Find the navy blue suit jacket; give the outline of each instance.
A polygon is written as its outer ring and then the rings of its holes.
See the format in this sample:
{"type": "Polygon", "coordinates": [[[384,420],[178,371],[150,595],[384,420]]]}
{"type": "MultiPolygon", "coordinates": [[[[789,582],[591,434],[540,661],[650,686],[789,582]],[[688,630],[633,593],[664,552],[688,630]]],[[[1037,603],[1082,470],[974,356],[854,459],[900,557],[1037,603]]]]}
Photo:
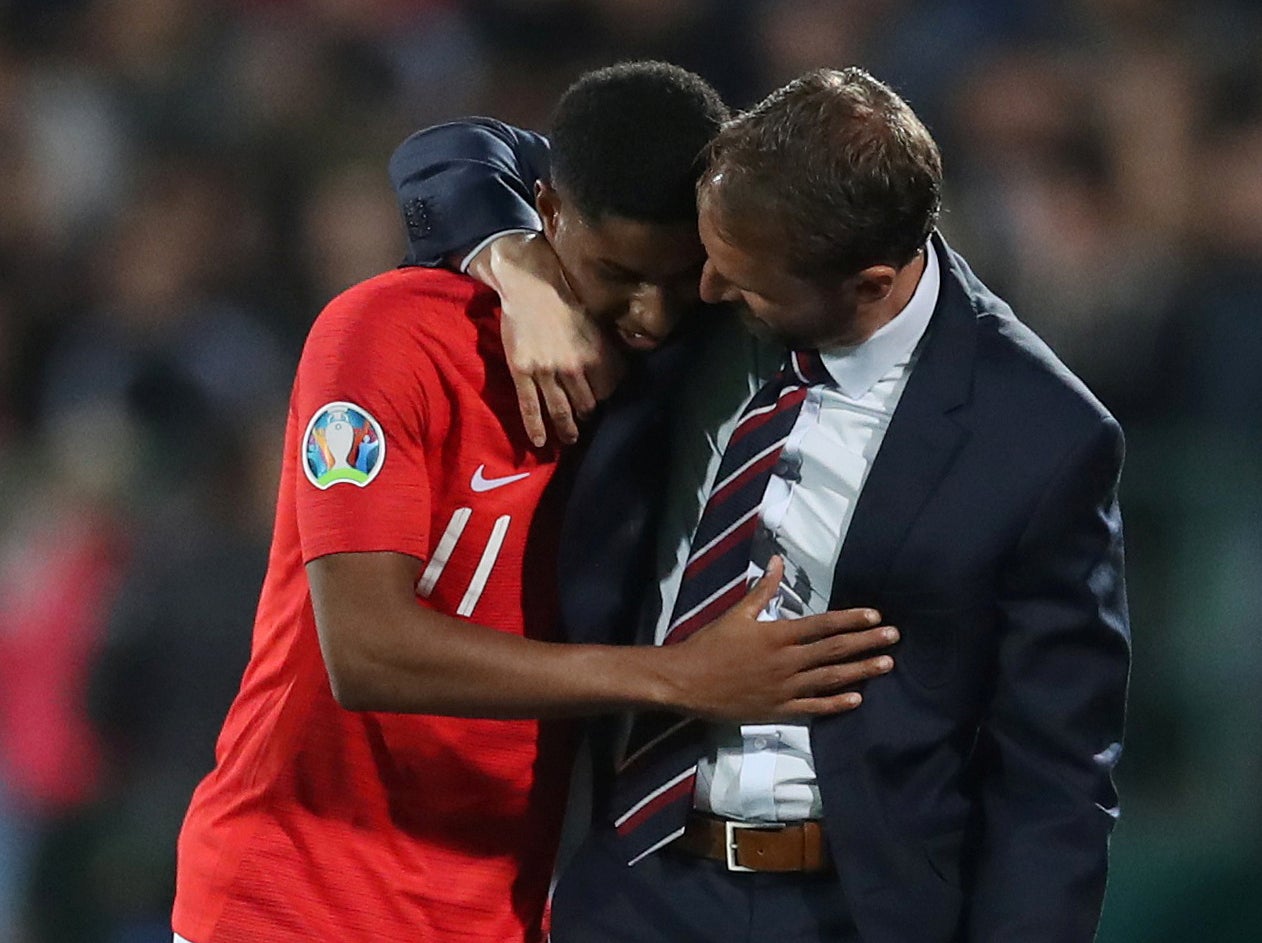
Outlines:
{"type": "MultiPolygon", "coordinates": [[[[903,632],[892,674],[867,683],[860,709],[812,723],[812,744],[839,886],[867,943],[974,941],[1088,943],[1094,936],[1105,886],[1108,838],[1118,811],[1111,775],[1121,747],[1129,646],[1117,488],[1123,449],[1121,430],[1105,409],[936,234],[931,241],[942,265],[942,287],[926,341],[858,501],[836,568],[832,606],[875,606],[903,632]]],[[[652,597],[652,522],[664,490],[669,396],[693,345],[706,343],[703,329],[651,357],[610,407],[589,448],[571,502],[561,563],[561,588],[569,637],[582,641],[614,641],[633,624],[643,597],[652,597]]],[[[547,172],[544,139],[486,119],[426,131],[405,141],[390,163],[416,262],[434,261],[507,227],[531,225],[530,185],[547,172]]]]}

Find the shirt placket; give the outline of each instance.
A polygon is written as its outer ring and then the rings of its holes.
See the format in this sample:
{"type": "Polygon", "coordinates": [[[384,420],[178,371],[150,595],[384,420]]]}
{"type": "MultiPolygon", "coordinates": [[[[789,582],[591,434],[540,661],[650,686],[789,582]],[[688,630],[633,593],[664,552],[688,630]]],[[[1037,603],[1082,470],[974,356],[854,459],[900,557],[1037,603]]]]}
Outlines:
{"type": "MultiPolygon", "coordinates": [[[[743,813],[751,820],[774,821],[778,819],[775,791],[777,765],[782,741],[782,732],[777,725],[741,724],[742,759],[738,775],[743,813]]],[[[778,540],[783,536],[782,527],[789,510],[802,461],[802,442],[819,421],[823,398],[820,388],[810,388],[795,424],[781,452],[780,459],[769,481],[759,512],[761,522],[778,540]]],[[[782,607],[782,590],[769,603],[759,617],[761,622],[793,615],[782,607]]],[[[750,579],[761,576],[762,569],[751,561],[750,579]]]]}

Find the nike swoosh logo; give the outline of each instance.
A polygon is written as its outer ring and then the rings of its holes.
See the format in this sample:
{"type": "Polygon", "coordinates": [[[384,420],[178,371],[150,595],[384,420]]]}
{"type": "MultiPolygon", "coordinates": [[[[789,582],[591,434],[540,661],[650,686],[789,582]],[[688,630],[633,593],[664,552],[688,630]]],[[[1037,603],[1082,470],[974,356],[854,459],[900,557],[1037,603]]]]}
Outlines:
{"type": "Polygon", "coordinates": [[[523,479],[529,477],[530,473],[526,472],[499,478],[484,478],[485,465],[480,465],[474,473],[471,482],[471,489],[475,492],[486,492],[523,479]]]}

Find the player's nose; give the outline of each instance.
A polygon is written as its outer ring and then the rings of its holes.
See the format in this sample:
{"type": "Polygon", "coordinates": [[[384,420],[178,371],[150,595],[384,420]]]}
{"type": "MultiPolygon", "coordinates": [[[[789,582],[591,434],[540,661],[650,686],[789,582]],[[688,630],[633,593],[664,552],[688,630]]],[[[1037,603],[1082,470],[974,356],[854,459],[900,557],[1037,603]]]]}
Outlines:
{"type": "Polygon", "coordinates": [[[656,285],[644,284],[639,286],[629,300],[626,324],[629,329],[649,341],[655,346],[665,340],[675,327],[679,316],[678,305],[674,304],[662,287],[656,285]]]}
{"type": "Polygon", "coordinates": [[[663,339],[674,329],[678,316],[676,307],[660,285],[644,285],[632,301],[632,312],[646,332],[663,339]]]}

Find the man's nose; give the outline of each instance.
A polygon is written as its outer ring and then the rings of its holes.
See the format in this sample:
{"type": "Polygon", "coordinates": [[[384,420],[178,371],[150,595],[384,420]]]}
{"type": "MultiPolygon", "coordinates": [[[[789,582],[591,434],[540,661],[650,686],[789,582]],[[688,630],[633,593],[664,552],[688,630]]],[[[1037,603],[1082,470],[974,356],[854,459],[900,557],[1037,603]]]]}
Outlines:
{"type": "Polygon", "coordinates": [[[720,275],[708,259],[702,270],[699,288],[699,293],[701,300],[709,304],[715,304],[725,301],[733,301],[738,299],[739,295],[735,288],[720,275]]]}

